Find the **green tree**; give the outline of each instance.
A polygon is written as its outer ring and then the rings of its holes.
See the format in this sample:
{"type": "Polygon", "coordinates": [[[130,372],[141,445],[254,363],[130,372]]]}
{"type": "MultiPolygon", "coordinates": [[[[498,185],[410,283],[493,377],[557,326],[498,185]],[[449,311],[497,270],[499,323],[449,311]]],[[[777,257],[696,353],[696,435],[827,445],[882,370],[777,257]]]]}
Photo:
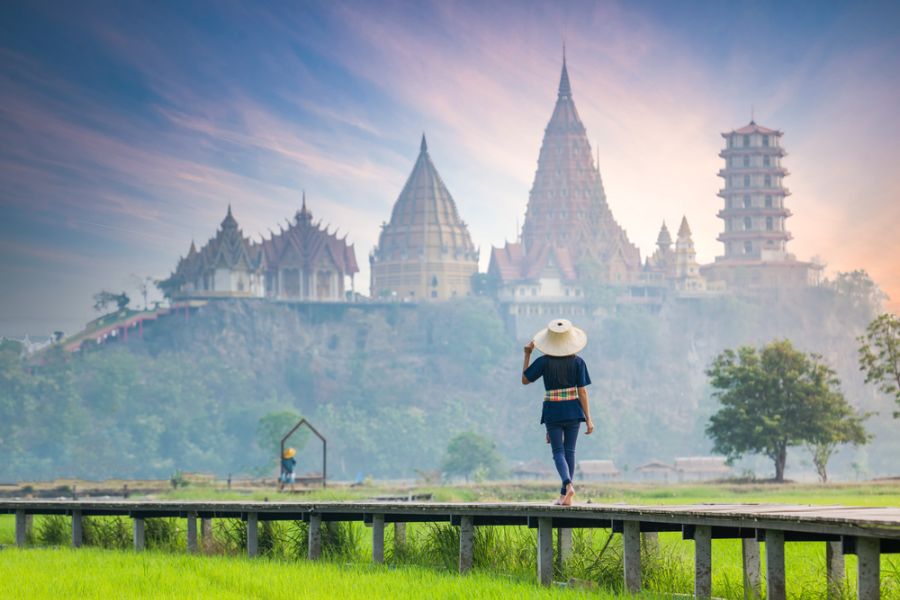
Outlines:
{"type": "MultiPolygon", "coordinates": [[[[900,317],[890,313],[884,313],[872,321],[868,326],[865,334],[857,338],[860,344],[859,353],[860,368],[866,375],[865,383],[875,383],[883,393],[893,397],[900,407],[900,317]]],[[[900,411],[895,411],[894,418],[900,417],[900,411]]]]}
{"type": "Polygon", "coordinates": [[[130,299],[125,292],[118,294],[104,290],[102,290],[93,296],[94,304],[94,309],[99,312],[105,312],[111,305],[115,305],[117,310],[121,311],[127,307],[130,301],[130,299]]]}
{"type": "MultiPolygon", "coordinates": [[[[269,466],[273,457],[280,455],[280,447],[281,439],[303,418],[299,414],[291,410],[282,411],[269,413],[260,418],[257,425],[256,438],[256,443],[266,458],[265,466],[269,466]]],[[[298,452],[303,449],[308,440],[310,434],[308,428],[302,427],[296,431],[285,445],[295,448],[298,452]]]]}
{"type": "Polygon", "coordinates": [[[469,477],[481,473],[490,478],[497,477],[503,472],[503,460],[494,443],[483,435],[471,431],[460,433],[454,436],[449,442],[441,467],[444,473],[451,476],[462,476],[468,481],[469,477]]]}
{"type": "Polygon", "coordinates": [[[721,452],[733,460],[747,453],[763,454],[774,461],[776,481],[783,482],[788,448],[804,444],[835,444],[865,440],[861,424],[866,415],[857,415],[847,403],[840,390],[840,383],[832,369],[825,364],[820,356],[797,351],[788,339],[770,343],[759,350],[744,345],[736,351],[728,349],[715,358],[707,372],[716,397],[723,407],[709,419],[706,431],[714,443],[714,451],[721,452]]]}

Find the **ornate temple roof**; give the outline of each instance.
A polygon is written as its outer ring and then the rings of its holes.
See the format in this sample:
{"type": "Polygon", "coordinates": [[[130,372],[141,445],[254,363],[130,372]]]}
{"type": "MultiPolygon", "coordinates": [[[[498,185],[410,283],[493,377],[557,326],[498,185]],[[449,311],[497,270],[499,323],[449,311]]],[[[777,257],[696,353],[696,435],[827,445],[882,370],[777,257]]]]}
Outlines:
{"type": "Polygon", "coordinates": [[[472,242],[466,225],[459,216],[455,202],[437,171],[429,155],[426,139],[423,133],[418,157],[411,173],[394,205],[390,221],[383,226],[378,243],[372,254],[374,260],[413,258],[423,255],[437,253],[441,256],[477,261],[478,253],[472,242]]]}
{"type": "Polygon", "coordinates": [[[661,248],[669,248],[672,244],[672,239],[669,231],[666,225],[665,221],[663,221],[657,240],[657,246],[661,248]]]}
{"type": "Polygon", "coordinates": [[[721,134],[724,138],[733,134],[747,134],[758,133],[779,136],[784,134],[780,131],[761,126],[755,123],[752,119],[749,124],[743,127],[734,130],[730,132],[726,132],[721,134]]]}
{"type": "Polygon", "coordinates": [[[678,238],[691,238],[692,233],[685,215],[684,215],[681,222],[678,232],[678,238]]]}
{"type": "Polygon", "coordinates": [[[263,267],[263,257],[258,246],[243,235],[229,205],[227,213],[214,237],[198,250],[192,241],[187,255],[180,260],[172,277],[186,281],[195,280],[205,272],[219,268],[237,270],[255,271],[263,267]]]}
{"type": "Polygon", "coordinates": [[[530,254],[526,255],[524,246],[520,243],[507,243],[504,247],[492,249],[489,272],[504,282],[515,281],[534,281],[540,278],[543,271],[548,267],[556,269],[563,280],[570,281],[577,280],[577,271],[567,248],[548,245],[543,245],[534,249],[530,254]]]}
{"type": "Polygon", "coordinates": [[[594,163],[590,144],[574,103],[566,62],[564,56],[555,108],[545,131],[522,232],[525,258],[539,256],[541,247],[548,245],[566,249],[570,261],[577,266],[583,259],[592,259],[605,264],[613,260],[624,262],[627,269],[636,271],[641,268],[640,251],[629,241],[625,232],[615,220],[608,206],[599,169],[594,163]]]}
{"type": "Polygon", "coordinates": [[[264,240],[260,246],[268,269],[276,269],[283,265],[310,268],[315,267],[322,257],[327,257],[343,275],[353,275],[359,271],[353,244],[346,243],[346,235],[342,238],[322,227],[320,222],[313,223],[312,213],[308,209],[304,192],[301,210],[296,213],[292,221],[288,221],[288,227],[264,240]]]}

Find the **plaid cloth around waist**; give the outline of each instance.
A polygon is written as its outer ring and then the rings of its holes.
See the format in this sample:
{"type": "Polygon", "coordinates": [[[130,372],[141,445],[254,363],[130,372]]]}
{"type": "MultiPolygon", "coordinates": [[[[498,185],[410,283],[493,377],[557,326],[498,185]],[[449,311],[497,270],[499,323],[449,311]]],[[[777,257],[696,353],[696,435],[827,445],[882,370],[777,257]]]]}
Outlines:
{"type": "Polygon", "coordinates": [[[577,387],[566,388],[546,391],[544,401],[557,402],[574,400],[578,399],[577,387]]]}

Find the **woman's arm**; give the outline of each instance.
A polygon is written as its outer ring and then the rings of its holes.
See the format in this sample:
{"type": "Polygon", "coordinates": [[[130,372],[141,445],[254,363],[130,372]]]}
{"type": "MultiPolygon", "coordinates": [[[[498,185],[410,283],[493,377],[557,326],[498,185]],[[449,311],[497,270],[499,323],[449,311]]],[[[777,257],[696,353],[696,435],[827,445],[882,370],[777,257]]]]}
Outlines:
{"type": "Polygon", "coordinates": [[[579,401],[586,418],[586,434],[592,434],[594,427],[590,414],[589,402],[587,390],[585,387],[577,387],[579,401]]]}
{"type": "Polygon", "coordinates": [[[524,352],[523,368],[522,369],[523,373],[521,379],[523,385],[527,385],[532,382],[525,376],[524,372],[529,367],[531,355],[534,348],[534,342],[532,341],[523,348],[524,352]]]}

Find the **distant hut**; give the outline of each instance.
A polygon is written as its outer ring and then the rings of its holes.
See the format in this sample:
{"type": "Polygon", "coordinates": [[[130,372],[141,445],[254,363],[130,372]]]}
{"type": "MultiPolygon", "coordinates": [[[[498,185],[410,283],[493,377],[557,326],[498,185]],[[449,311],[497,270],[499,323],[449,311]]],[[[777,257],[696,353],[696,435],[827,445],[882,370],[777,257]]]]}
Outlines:
{"type": "Polygon", "coordinates": [[[537,460],[521,461],[515,464],[510,473],[514,479],[525,480],[545,479],[554,475],[555,471],[548,466],[547,461],[537,460]]]}
{"type": "Polygon", "coordinates": [[[703,457],[680,457],[675,459],[674,469],[678,475],[679,481],[690,480],[705,480],[721,478],[725,477],[731,474],[731,468],[726,464],[726,457],[710,456],[703,457]]]}
{"type": "Polygon", "coordinates": [[[673,473],[674,469],[671,465],[658,461],[651,461],[636,468],[635,472],[639,474],[643,480],[651,480],[668,482],[669,476],[673,473]]]}
{"type": "Polygon", "coordinates": [[[579,479],[586,480],[594,480],[618,478],[621,473],[615,466],[612,460],[586,460],[577,462],[576,473],[579,479]]]}

